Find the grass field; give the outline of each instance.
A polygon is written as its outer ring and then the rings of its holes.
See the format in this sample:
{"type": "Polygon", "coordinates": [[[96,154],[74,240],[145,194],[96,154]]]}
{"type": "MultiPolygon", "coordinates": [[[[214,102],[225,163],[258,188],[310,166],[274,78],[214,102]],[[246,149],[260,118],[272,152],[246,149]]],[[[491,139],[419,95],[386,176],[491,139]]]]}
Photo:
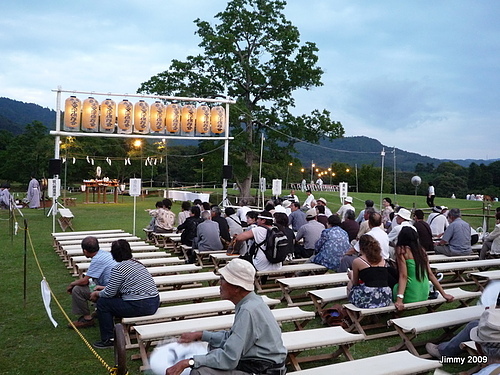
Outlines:
{"type": "MultiPolygon", "coordinates": [[[[66,328],[67,322],[63,310],[72,319],[76,318],[71,314],[70,297],[66,292],[66,287],[73,279],[52,247],[52,217],[46,217],[43,210],[24,209],[22,218],[17,212],[15,218],[21,228],[16,235],[11,235],[12,224],[6,211],[0,211],[0,237],[2,260],[0,264],[0,282],[4,309],[0,321],[0,336],[3,342],[0,351],[0,374],[106,374],[108,370],[74,331],[66,328]],[[57,300],[51,303],[53,315],[59,326],[54,328],[46,315],[40,293],[40,282],[44,276],[47,280],[57,300]],[[28,237],[26,254],[24,248],[24,219],[28,224],[28,237]],[[25,255],[27,260],[25,274],[24,269],[25,255]],[[26,276],[26,293],[23,285],[26,276]]],[[[128,232],[133,232],[133,198],[120,196],[118,204],[83,204],[83,196],[76,193],[77,207],[70,207],[75,217],[73,221],[75,230],[122,229],[128,232]]],[[[482,226],[482,202],[436,198],[436,204],[462,208],[465,213],[479,216],[465,218],[474,227],[482,226]]],[[[355,345],[352,350],[353,355],[358,358],[384,353],[388,347],[397,343],[396,337],[380,340],[374,340],[355,345]]],[[[148,195],[146,199],[137,198],[137,214],[136,235],[143,236],[142,227],[149,223],[149,215],[143,210],[153,207],[159,196],[148,195]]],[[[425,207],[425,197],[397,196],[397,202],[406,207],[425,207]]],[[[359,212],[365,199],[373,199],[377,204],[380,200],[380,194],[353,193],[355,207],[359,212]]],[[[340,205],[338,193],[316,194],[316,198],[323,196],[329,201],[328,206],[335,212],[340,205]]],[[[90,344],[99,339],[99,331],[96,327],[81,331],[90,344]]],[[[114,366],[113,351],[101,349],[98,354],[107,365],[114,366]]],[[[129,361],[129,373],[138,375],[140,363],[136,361],[129,361]]],[[[316,319],[307,328],[319,327],[321,323],[316,319]]],[[[179,212],[180,203],[175,203],[174,212],[179,212]]],[[[458,368],[446,367],[449,372],[457,372],[458,368]]],[[[305,196],[299,192],[299,198],[303,201],[305,196]]],[[[490,226],[495,223],[490,218],[490,226]]],[[[292,327],[285,325],[284,330],[292,327]]]]}

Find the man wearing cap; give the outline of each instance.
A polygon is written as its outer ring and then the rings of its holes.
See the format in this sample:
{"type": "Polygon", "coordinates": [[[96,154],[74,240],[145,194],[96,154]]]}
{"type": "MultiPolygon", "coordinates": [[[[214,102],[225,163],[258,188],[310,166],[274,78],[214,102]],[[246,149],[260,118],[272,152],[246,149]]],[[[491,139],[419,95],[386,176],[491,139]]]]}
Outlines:
{"type": "Polygon", "coordinates": [[[317,212],[315,208],[310,208],[306,213],[306,219],[307,223],[299,228],[296,237],[295,257],[309,258],[313,255],[316,243],[319,239],[323,230],[325,229],[324,225],[317,221],[317,212]],[[303,238],[303,245],[297,243],[303,238]]]}
{"type": "Polygon", "coordinates": [[[246,241],[253,238],[255,244],[262,244],[257,247],[255,255],[251,260],[256,270],[261,271],[274,270],[278,270],[282,267],[282,263],[271,263],[267,258],[264,252],[266,244],[265,243],[267,232],[273,225],[273,215],[268,211],[263,210],[257,217],[257,226],[253,227],[246,231],[236,236],[236,241],[246,241]]]}
{"type": "Polygon", "coordinates": [[[346,220],[345,219],[345,213],[349,210],[353,210],[351,211],[355,212],[355,208],[352,206],[353,198],[350,196],[346,196],[344,199],[343,205],[340,208],[337,212],[337,213],[341,218],[342,221],[346,220]]]}
{"type": "Polygon", "coordinates": [[[399,233],[404,226],[411,226],[416,232],[416,228],[412,225],[411,220],[411,212],[405,208],[401,207],[395,215],[395,221],[396,225],[391,226],[392,228],[388,235],[391,247],[395,247],[399,233]]]}
{"type": "Polygon", "coordinates": [[[479,375],[483,375],[500,374],[500,309],[489,309],[484,311],[477,326],[471,329],[470,338],[476,343],[476,347],[479,355],[485,355],[488,359],[487,364],[489,365],[474,374],[479,375]]]}
{"type": "Polygon", "coordinates": [[[448,226],[449,225],[446,213],[448,209],[446,206],[436,206],[432,208],[433,212],[429,214],[427,222],[431,228],[432,234],[435,237],[441,237],[448,226]]]}
{"type": "Polygon", "coordinates": [[[327,200],[324,198],[322,197],[317,200],[317,204],[318,206],[320,205],[325,207],[325,213],[328,217],[332,215],[332,211],[327,207],[327,200]]]}
{"type": "Polygon", "coordinates": [[[254,291],[255,268],[248,262],[238,258],[230,261],[227,265],[219,270],[221,277],[220,295],[222,300],[229,300],[235,304],[235,314],[233,326],[229,331],[219,331],[215,332],[207,331],[190,332],[182,334],[179,340],[180,343],[188,343],[199,340],[209,343],[209,352],[204,355],[195,355],[190,359],[184,359],[167,369],[166,375],[179,375],[185,368],[192,367],[191,375],[203,375],[228,374],[235,375],[258,374],[284,375],[286,371],[285,363],[287,352],[282,341],[281,330],[269,308],[254,291]]]}
{"type": "Polygon", "coordinates": [[[471,226],[461,218],[461,213],[458,208],[454,208],[449,211],[448,218],[450,224],[446,229],[441,239],[435,243],[435,252],[449,256],[462,255],[469,255],[472,253],[471,238],[471,226]]]}

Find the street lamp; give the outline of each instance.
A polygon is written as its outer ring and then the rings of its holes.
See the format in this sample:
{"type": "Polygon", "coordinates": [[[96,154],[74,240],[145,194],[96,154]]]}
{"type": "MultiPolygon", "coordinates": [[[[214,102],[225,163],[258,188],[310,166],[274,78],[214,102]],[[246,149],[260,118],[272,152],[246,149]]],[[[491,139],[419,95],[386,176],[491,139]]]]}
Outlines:
{"type": "Polygon", "coordinates": [[[202,158],[200,159],[201,163],[201,192],[203,192],[204,178],[204,158],[202,158]]]}
{"type": "Polygon", "coordinates": [[[315,165],[312,160],[311,163],[311,184],[313,184],[314,183],[313,178],[313,176],[315,165]]]}
{"type": "Polygon", "coordinates": [[[142,182],[143,173],[143,169],[142,165],[143,159],[143,154],[142,141],[139,139],[138,139],[134,141],[134,145],[136,148],[140,148],[141,152],[140,171],[140,176],[142,182]]]}
{"type": "Polygon", "coordinates": [[[294,165],[293,164],[291,161],[288,165],[287,170],[287,172],[285,184],[285,189],[286,189],[288,185],[289,171],[290,167],[294,165]]]}

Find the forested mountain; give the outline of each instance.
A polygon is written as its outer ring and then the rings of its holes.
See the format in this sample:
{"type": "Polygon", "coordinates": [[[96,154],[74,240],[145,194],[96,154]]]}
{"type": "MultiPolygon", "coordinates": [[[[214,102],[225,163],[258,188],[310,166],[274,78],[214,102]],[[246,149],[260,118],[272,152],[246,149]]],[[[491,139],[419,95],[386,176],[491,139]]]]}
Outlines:
{"type": "MultiPolygon", "coordinates": [[[[302,143],[296,145],[298,152],[295,156],[302,161],[303,166],[309,166],[312,160],[318,165],[325,166],[335,162],[361,166],[366,165],[381,166],[381,151],[385,147],[385,157],[384,166],[389,169],[394,169],[394,150],[395,157],[396,170],[407,171],[415,171],[416,164],[431,165],[435,168],[444,161],[452,161],[464,167],[468,167],[472,163],[487,165],[496,160],[475,160],[471,159],[461,160],[437,159],[410,152],[384,145],[377,140],[363,136],[355,136],[331,140],[324,139],[317,145],[302,143]]],[[[55,111],[32,103],[27,103],[6,98],[0,96],[0,130],[7,130],[16,135],[21,134],[26,125],[36,121],[40,122],[50,129],[55,129],[55,111]]],[[[173,144],[184,144],[180,141],[173,144]]],[[[189,145],[194,144],[190,141],[189,145]]]]}
{"type": "Polygon", "coordinates": [[[36,121],[43,123],[48,129],[55,129],[55,111],[48,108],[45,108],[33,103],[27,103],[10,99],[4,97],[0,97],[0,130],[7,130],[16,135],[21,134],[26,125],[36,121]]]}

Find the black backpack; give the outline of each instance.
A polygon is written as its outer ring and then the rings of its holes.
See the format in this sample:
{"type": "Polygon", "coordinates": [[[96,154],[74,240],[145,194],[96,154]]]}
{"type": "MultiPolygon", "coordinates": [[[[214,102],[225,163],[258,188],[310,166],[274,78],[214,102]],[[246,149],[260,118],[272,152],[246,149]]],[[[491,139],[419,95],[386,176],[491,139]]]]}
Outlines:
{"type": "Polygon", "coordinates": [[[250,250],[251,257],[255,257],[258,249],[261,249],[270,263],[279,263],[285,260],[290,253],[289,249],[289,241],[287,236],[278,228],[274,226],[270,228],[262,226],[264,228],[266,228],[267,232],[265,240],[263,242],[259,243],[254,242],[250,250]]]}

